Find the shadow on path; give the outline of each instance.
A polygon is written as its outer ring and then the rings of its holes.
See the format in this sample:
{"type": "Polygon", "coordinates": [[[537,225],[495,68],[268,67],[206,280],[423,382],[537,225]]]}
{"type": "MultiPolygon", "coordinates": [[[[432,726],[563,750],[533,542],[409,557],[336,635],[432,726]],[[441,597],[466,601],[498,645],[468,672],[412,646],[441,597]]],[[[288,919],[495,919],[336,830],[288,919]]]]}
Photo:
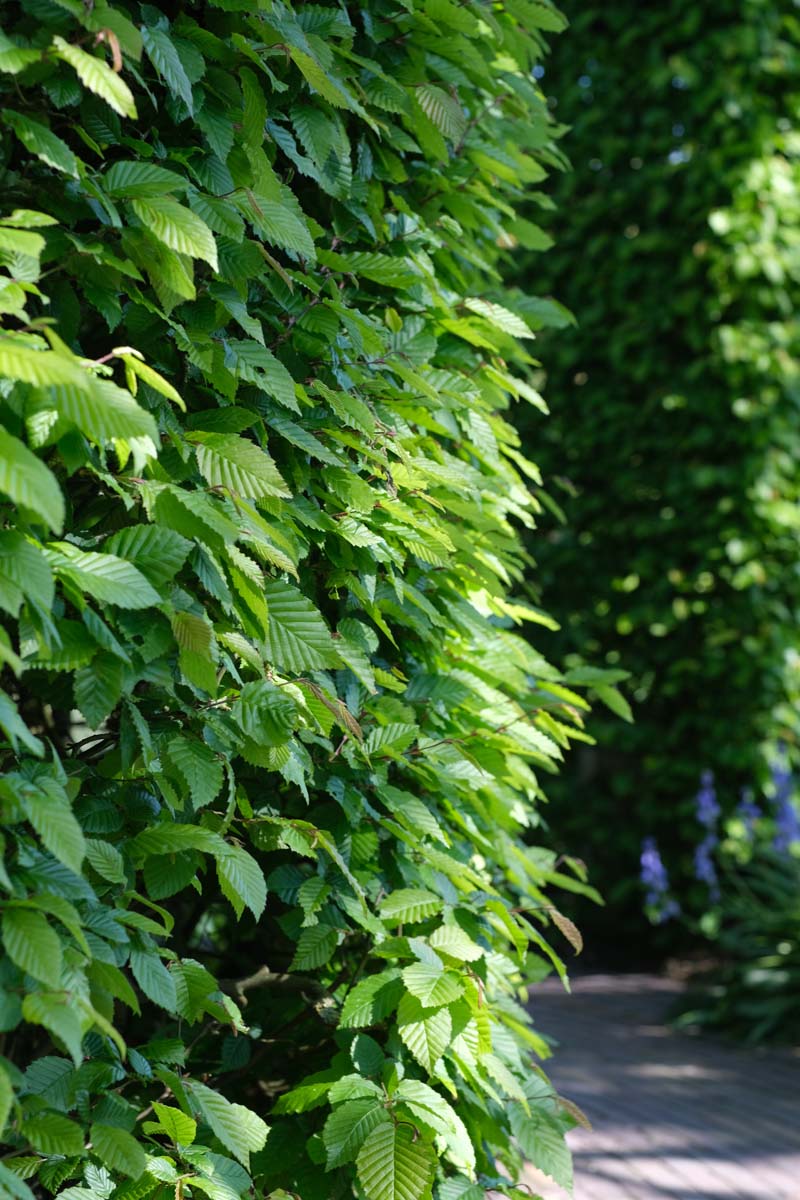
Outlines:
{"type": "MultiPolygon", "coordinates": [[[[789,1051],[749,1049],[671,1031],[663,1020],[681,985],[651,976],[588,975],[573,983],[574,1000],[551,981],[532,992],[529,1007],[537,1026],[560,1043],[548,1071],[559,1092],[580,1106],[594,1126],[592,1131],[577,1129],[568,1136],[575,1156],[575,1200],[800,1200],[800,1056],[789,1051]]],[[[531,1169],[525,1181],[546,1200],[563,1200],[566,1194],[531,1169]]]]}

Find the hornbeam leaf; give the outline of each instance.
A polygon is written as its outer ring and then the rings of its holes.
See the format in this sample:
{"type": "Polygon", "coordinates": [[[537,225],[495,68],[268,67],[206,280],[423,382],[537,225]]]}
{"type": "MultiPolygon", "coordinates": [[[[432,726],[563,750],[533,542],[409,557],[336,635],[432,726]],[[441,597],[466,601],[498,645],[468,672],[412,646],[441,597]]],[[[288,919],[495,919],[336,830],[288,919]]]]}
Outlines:
{"type": "Polygon", "coordinates": [[[132,208],[146,229],[167,246],[183,254],[206,261],[214,271],[218,270],[217,248],[212,231],[200,217],[190,209],[167,196],[151,196],[146,198],[134,198],[131,202],[132,208]]]}
{"type": "Polygon", "coordinates": [[[79,174],[76,157],[65,142],[44,125],[11,109],[3,109],[1,115],[3,120],[14,132],[26,148],[46,163],[64,174],[77,178],[79,174]]]}
{"type": "Polygon", "coordinates": [[[428,963],[415,963],[403,969],[403,980],[409,992],[418,998],[425,1008],[436,1008],[454,1002],[463,994],[463,985],[454,973],[428,963]]]}
{"type": "Polygon", "coordinates": [[[322,1135],[327,1155],[326,1169],[329,1170],[355,1159],[366,1138],[378,1125],[392,1121],[379,1092],[377,1098],[373,1096],[355,1099],[339,1105],[335,1108],[326,1121],[322,1135]]]}
{"type": "Polygon", "coordinates": [[[19,800],[28,819],[49,851],[75,873],[80,872],[86,849],[83,831],[72,810],[67,794],[55,780],[44,777],[39,788],[32,784],[20,788],[19,800]]]}
{"type": "Polygon", "coordinates": [[[104,61],[73,44],[67,43],[61,36],[57,35],[53,38],[53,45],[57,56],[71,65],[84,85],[103,100],[116,112],[122,116],[136,118],[137,112],[133,96],[128,86],[120,76],[108,67],[104,61]]]}
{"type": "Polygon", "coordinates": [[[109,1168],[120,1171],[134,1179],[138,1179],[144,1173],[146,1166],[146,1158],[144,1150],[135,1137],[123,1129],[100,1123],[93,1123],[90,1132],[93,1153],[109,1168]]]}
{"type": "Polygon", "coordinates": [[[430,1075],[450,1043],[452,1035],[452,1019],[449,1010],[445,1007],[434,1009],[426,1009],[415,996],[408,993],[401,999],[398,1011],[398,1031],[402,1040],[416,1059],[430,1075]]]}
{"type": "Polygon", "coordinates": [[[267,646],[268,657],[278,670],[297,674],[339,665],[341,660],[329,631],[320,613],[303,593],[291,585],[275,580],[266,583],[264,592],[268,607],[269,620],[267,646]]]}
{"type": "Polygon", "coordinates": [[[367,1200],[427,1200],[431,1193],[436,1157],[432,1146],[417,1138],[415,1130],[402,1123],[385,1123],[374,1129],[364,1143],[357,1160],[358,1177],[367,1200]]]}
{"type": "Polygon", "coordinates": [[[108,194],[114,198],[145,198],[185,190],[188,185],[187,180],[173,171],[168,170],[153,163],[133,160],[115,162],[104,175],[102,181],[108,194]]]}
{"type": "Polygon", "coordinates": [[[261,1150],[265,1144],[269,1128],[264,1121],[251,1110],[237,1103],[232,1103],[224,1097],[201,1083],[193,1082],[191,1086],[191,1094],[196,1102],[201,1115],[218,1138],[245,1167],[249,1168],[249,1154],[261,1150]]]}
{"type": "MultiPolygon", "coordinates": [[[[55,477],[45,464],[18,439],[0,427],[0,488],[12,501],[36,514],[53,532],[60,533],[64,523],[64,503],[62,494],[55,477]]],[[[3,374],[3,365],[0,361],[0,374],[3,374]]],[[[3,352],[0,348],[0,360],[3,352]]]]}
{"type": "Polygon", "coordinates": [[[7,906],[2,915],[2,935],[5,949],[12,962],[29,975],[55,989],[61,987],[62,958],[61,941],[41,913],[7,906]]]}
{"type": "Polygon", "coordinates": [[[423,920],[440,912],[443,906],[441,897],[430,891],[419,888],[406,888],[396,890],[384,898],[380,906],[380,918],[390,924],[413,923],[423,920]]]}
{"type": "Polygon", "coordinates": [[[68,542],[49,543],[45,550],[56,575],[62,575],[73,583],[81,590],[101,601],[127,609],[140,609],[160,604],[161,598],[143,574],[131,563],[114,555],[90,551],[82,551],[68,542]]]}
{"type": "Polygon", "coordinates": [[[197,432],[192,435],[200,471],[212,487],[223,487],[233,495],[244,498],[259,499],[270,497],[289,497],[291,494],[270,456],[253,442],[235,435],[197,432]]]}

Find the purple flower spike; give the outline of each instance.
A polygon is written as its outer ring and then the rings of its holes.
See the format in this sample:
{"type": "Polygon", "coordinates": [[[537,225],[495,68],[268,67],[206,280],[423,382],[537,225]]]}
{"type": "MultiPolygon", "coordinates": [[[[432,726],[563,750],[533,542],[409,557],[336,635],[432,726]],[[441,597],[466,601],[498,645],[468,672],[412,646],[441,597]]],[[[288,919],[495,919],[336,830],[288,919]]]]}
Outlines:
{"type": "Polygon", "coordinates": [[[720,813],[720,807],[716,797],[713,772],[709,770],[704,770],[701,776],[701,786],[696,797],[696,814],[699,822],[710,830],[716,826],[720,813]]]}
{"type": "Polygon", "coordinates": [[[669,878],[654,837],[648,837],[643,840],[640,858],[640,879],[646,890],[646,905],[656,911],[657,922],[662,923],[678,915],[680,908],[676,901],[667,895],[669,888],[669,878]]]}

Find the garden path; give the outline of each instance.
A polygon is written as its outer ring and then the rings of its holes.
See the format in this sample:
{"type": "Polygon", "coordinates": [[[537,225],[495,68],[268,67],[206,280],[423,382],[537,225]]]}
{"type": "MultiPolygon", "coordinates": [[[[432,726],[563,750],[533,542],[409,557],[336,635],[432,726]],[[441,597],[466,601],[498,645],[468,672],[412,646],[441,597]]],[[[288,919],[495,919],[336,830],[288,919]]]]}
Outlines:
{"type": "MultiPolygon", "coordinates": [[[[593,1123],[593,1131],[578,1128],[568,1136],[575,1158],[575,1200],[800,1200],[800,1054],[786,1050],[741,1048],[716,1039],[675,1032],[665,1024],[665,1014],[681,985],[647,975],[593,975],[578,978],[573,984],[574,1001],[549,981],[532,992],[530,1007],[536,1024],[561,1043],[547,1071],[561,1094],[579,1105],[593,1123]]],[[[530,1168],[525,1180],[542,1200],[565,1200],[565,1193],[530,1168]]]]}

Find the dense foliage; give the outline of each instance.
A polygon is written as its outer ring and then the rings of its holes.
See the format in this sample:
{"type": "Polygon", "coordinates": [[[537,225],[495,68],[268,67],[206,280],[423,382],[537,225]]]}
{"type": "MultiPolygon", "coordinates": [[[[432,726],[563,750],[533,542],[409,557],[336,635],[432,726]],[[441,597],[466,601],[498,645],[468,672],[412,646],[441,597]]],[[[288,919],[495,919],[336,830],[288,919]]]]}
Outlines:
{"type": "Polygon", "coordinates": [[[537,439],[537,457],[546,474],[562,477],[553,495],[567,519],[533,547],[548,600],[565,625],[547,650],[630,671],[635,722],[607,737],[602,718],[593,727],[600,749],[583,751],[554,792],[553,821],[566,843],[585,856],[610,901],[634,923],[639,906],[638,861],[643,838],[656,837],[686,909],[702,907],[705,892],[693,883],[694,798],[702,771],[712,768],[730,805],[736,805],[741,787],[765,780],[768,749],[782,735],[793,753],[798,727],[798,427],[797,217],[800,210],[800,145],[793,118],[797,102],[800,30],[796,5],[771,0],[644,6],[625,0],[610,6],[566,4],[571,36],[557,41],[542,78],[558,119],[572,126],[563,143],[574,169],[560,177],[553,193],[559,205],[548,225],[556,246],[524,271],[574,312],[578,326],[550,336],[543,351],[552,417],[537,439]]]}
{"type": "Polygon", "coordinates": [[[498,265],[509,249],[541,236],[517,206],[557,158],[546,104],[531,71],[543,54],[543,33],[564,25],[548,0],[373,0],[355,9],[252,0],[173,4],[27,0],[3,5],[0,416],[3,820],[0,1117],[9,1150],[0,1164],[0,1190],[21,1200],[54,1192],[70,1200],[277,1197],[478,1200],[489,1188],[513,1196],[523,1155],[566,1186],[571,1170],[563,1133],[580,1117],[529,1061],[549,1050],[524,1009],[525,987],[580,939],[544,888],[586,892],[579,865],[538,844],[540,780],[580,731],[584,700],[513,626],[548,619],[513,594],[526,564],[514,525],[532,525],[536,474],[507,415],[515,400],[535,403],[525,339],[557,312],[544,301],[504,306],[498,265]]]}

